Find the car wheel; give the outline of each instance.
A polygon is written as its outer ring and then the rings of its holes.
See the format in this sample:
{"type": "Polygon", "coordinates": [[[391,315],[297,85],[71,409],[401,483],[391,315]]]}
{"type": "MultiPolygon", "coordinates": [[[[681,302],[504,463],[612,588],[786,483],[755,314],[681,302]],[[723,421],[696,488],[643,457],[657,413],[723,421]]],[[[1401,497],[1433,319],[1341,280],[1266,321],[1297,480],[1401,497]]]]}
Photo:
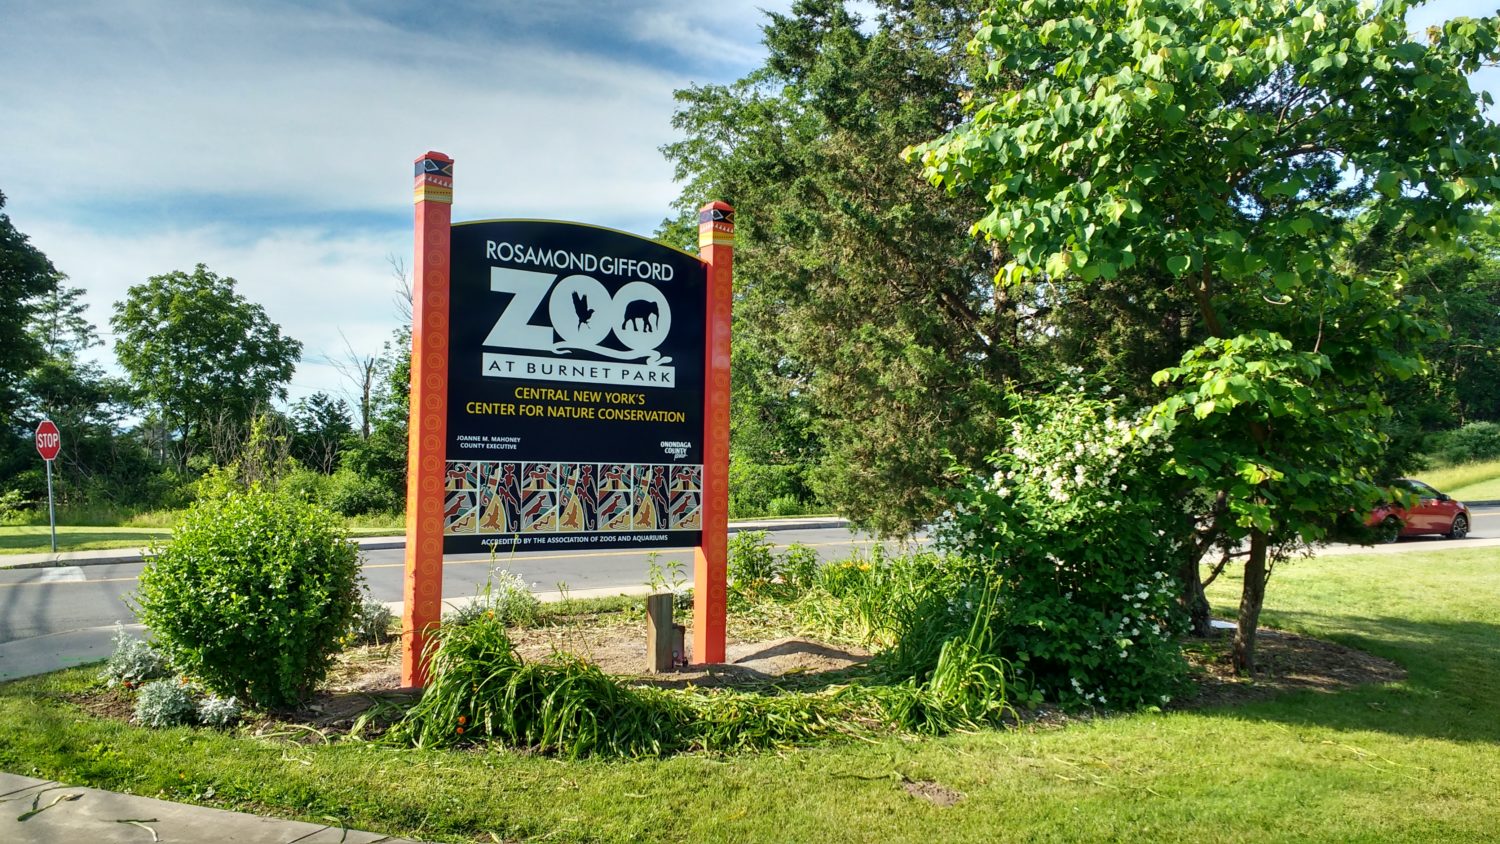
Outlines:
{"type": "Polygon", "coordinates": [[[1394,543],[1399,539],[1402,528],[1402,523],[1396,516],[1389,516],[1383,520],[1377,529],[1377,538],[1382,543],[1394,543]]]}
{"type": "Polygon", "coordinates": [[[1469,522],[1466,516],[1460,514],[1455,517],[1450,530],[1446,536],[1451,539],[1463,539],[1468,535],[1470,527],[1469,522]]]}

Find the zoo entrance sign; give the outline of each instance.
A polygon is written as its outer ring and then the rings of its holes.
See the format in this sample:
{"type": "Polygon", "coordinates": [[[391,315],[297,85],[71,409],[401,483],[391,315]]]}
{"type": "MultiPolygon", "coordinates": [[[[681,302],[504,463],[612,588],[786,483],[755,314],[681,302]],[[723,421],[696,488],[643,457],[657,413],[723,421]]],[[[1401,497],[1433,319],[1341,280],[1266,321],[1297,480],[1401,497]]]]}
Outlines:
{"type": "Polygon", "coordinates": [[[699,663],[722,660],[727,529],[729,294],[732,275],[732,210],[718,202],[701,211],[699,257],[632,234],[578,223],[510,219],[452,223],[453,161],[439,152],[417,159],[412,373],[402,682],[415,687],[425,680],[425,639],[440,615],[443,553],[695,547],[694,657],[699,663]]]}

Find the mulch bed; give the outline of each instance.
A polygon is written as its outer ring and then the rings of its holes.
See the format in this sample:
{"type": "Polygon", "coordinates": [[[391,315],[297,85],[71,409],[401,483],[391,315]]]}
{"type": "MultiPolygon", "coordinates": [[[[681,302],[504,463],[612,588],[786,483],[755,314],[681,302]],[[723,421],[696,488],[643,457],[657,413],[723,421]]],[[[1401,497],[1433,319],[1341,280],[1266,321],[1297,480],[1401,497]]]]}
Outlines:
{"type": "MultiPolygon", "coordinates": [[[[870,658],[868,652],[792,637],[766,641],[729,643],[727,664],[684,669],[668,674],[646,674],[644,633],[638,625],[577,624],[515,631],[517,650],[528,660],[542,659],[561,650],[584,657],[608,672],[643,684],[676,687],[689,685],[754,689],[780,685],[814,688],[843,681],[844,675],[870,658]]],[[[1221,631],[1213,638],[1188,640],[1185,650],[1192,667],[1195,695],[1172,702],[1171,710],[1240,705],[1293,691],[1335,692],[1367,684],[1381,684],[1402,681],[1407,673],[1393,662],[1336,643],[1263,628],[1257,638],[1258,672],[1251,678],[1234,673],[1229,650],[1233,631],[1221,631]]],[[[415,699],[417,693],[400,688],[400,653],[395,643],[352,649],[342,654],[320,692],[296,711],[256,716],[248,725],[252,733],[315,743],[350,730],[364,714],[376,708],[362,729],[364,737],[379,735],[398,717],[402,705],[415,699]]],[[[94,716],[127,722],[133,714],[134,696],[122,688],[103,688],[67,697],[94,716]]],[[[1021,721],[1034,728],[1057,727],[1093,717],[1090,713],[1066,712],[1043,707],[1022,714],[1021,721]]],[[[908,786],[910,794],[942,805],[946,797],[908,786]]]]}
{"type": "Polygon", "coordinates": [[[1363,685],[1399,682],[1406,678],[1406,671],[1394,662],[1336,643],[1262,627],[1256,637],[1256,672],[1250,677],[1239,675],[1233,670],[1231,653],[1232,631],[1221,631],[1213,638],[1188,640],[1185,650],[1193,669],[1197,694],[1174,704],[1174,708],[1199,708],[1241,704],[1295,691],[1335,692],[1363,685]]]}

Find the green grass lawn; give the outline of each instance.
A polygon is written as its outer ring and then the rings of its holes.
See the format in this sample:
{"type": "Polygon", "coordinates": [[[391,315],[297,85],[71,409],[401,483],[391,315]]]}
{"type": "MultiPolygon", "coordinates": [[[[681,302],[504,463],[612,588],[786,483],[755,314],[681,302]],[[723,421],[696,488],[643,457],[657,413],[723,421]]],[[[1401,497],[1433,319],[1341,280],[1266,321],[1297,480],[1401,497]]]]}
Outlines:
{"type": "MultiPolygon", "coordinates": [[[[1410,674],[1404,682],[1332,693],[1302,692],[1236,708],[1122,715],[1065,726],[958,735],[938,740],[886,739],[740,757],[568,763],[504,752],[413,751],[359,743],[312,744],[187,729],[154,732],[91,717],[66,701],[66,694],[90,683],[91,671],[80,670],[0,686],[0,770],[318,822],[334,817],[359,828],[431,840],[462,841],[538,838],[553,841],[1131,841],[1494,841],[1500,822],[1500,559],[1494,548],[1458,551],[1336,557],[1285,564],[1271,581],[1264,623],[1337,641],[1399,662],[1410,674]],[[966,796],[944,809],[906,794],[902,780],[933,780],[966,796]]],[[[1223,614],[1234,604],[1237,583],[1223,580],[1212,593],[1223,614]]]]}
{"type": "Polygon", "coordinates": [[[1462,501],[1487,501],[1500,500],[1500,476],[1489,480],[1471,484],[1456,489],[1448,494],[1462,501]]]}
{"type": "MultiPolygon", "coordinates": [[[[58,526],[57,533],[59,552],[147,547],[154,539],[166,539],[170,534],[169,528],[117,527],[96,527],[58,526]]],[[[52,551],[48,526],[27,526],[0,525],[0,557],[8,554],[47,553],[52,551]]],[[[398,535],[404,534],[404,527],[352,527],[349,534],[356,537],[398,535]]]]}
{"type": "Polygon", "coordinates": [[[1460,500],[1500,500],[1500,461],[1483,462],[1463,464],[1416,473],[1415,477],[1460,500]]]}
{"type": "MultiPolygon", "coordinates": [[[[88,550],[144,547],[154,540],[167,537],[171,532],[165,528],[118,527],[90,527],[58,526],[57,531],[58,550],[62,552],[88,550]]],[[[0,554],[44,553],[51,551],[49,526],[0,526],[0,554]]]]}

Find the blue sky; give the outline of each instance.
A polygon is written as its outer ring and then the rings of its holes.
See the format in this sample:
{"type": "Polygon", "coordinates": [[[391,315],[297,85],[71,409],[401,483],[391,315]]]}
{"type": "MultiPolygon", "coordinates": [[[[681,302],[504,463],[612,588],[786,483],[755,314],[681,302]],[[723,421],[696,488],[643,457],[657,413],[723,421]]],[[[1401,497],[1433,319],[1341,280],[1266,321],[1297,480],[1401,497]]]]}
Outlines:
{"type": "MultiPolygon", "coordinates": [[[[648,234],[667,213],[678,189],[657,148],[673,140],[671,91],[693,84],[729,82],[760,63],[762,10],[784,11],[792,0],[627,0],[620,2],[482,0],[423,4],[378,0],[307,3],[206,0],[0,0],[0,183],[12,221],[88,294],[92,319],[108,344],[110,305],[148,276],[202,263],[241,282],[239,288],[306,348],[290,391],[294,400],[319,389],[340,395],[349,388],[325,359],[342,355],[345,336],[358,353],[375,353],[397,324],[390,256],[410,264],[411,160],[430,148],[457,159],[454,218],[525,217],[579,220],[648,234]]],[[[1441,0],[1412,13],[1413,29],[1458,14],[1489,14],[1495,7],[1471,0],[1441,0]]],[[[1480,83],[1495,92],[1497,74],[1487,70],[1480,83]]]]}
{"type": "Polygon", "coordinates": [[[0,2],[0,182],[12,220],[79,286],[89,290],[90,316],[108,342],[110,305],[148,276],[203,263],[228,276],[306,349],[291,389],[293,399],[319,389],[339,393],[349,389],[324,359],[341,356],[346,336],[357,351],[374,354],[397,324],[390,256],[411,262],[411,159],[432,148],[457,159],[454,218],[531,217],[580,220],[648,234],[666,214],[678,190],[657,148],[671,140],[672,90],[690,85],[731,81],[759,63],[761,9],[786,9],[791,0],[744,2],[454,2],[440,5],[354,0],[319,4],[164,0],[0,2]]]}

